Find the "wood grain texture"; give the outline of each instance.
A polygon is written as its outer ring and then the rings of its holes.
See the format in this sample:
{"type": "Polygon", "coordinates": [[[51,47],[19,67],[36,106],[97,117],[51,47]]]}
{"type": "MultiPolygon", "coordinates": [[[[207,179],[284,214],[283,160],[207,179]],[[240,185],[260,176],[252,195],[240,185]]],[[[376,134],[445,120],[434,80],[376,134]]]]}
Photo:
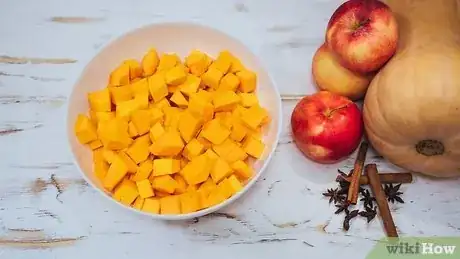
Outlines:
{"type": "Polygon", "coordinates": [[[49,21],[59,23],[69,23],[73,24],[78,23],[84,23],[95,22],[103,20],[103,18],[87,17],[82,17],[72,16],[66,17],[60,16],[50,17],[49,21]]]}
{"type": "Polygon", "coordinates": [[[13,64],[25,64],[29,63],[34,64],[64,64],[73,63],[77,62],[77,60],[66,58],[47,58],[27,57],[15,57],[3,55],[1,56],[0,57],[0,63],[13,64]]]}
{"type": "MultiPolygon", "coordinates": [[[[316,91],[311,82],[310,61],[315,50],[324,40],[324,29],[330,16],[340,2],[335,0],[287,1],[191,0],[152,1],[148,0],[129,1],[113,0],[90,1],[24,0],[5,3],[0,7],[0,22],[15,26],[0,26],[0,158],[0,258],[144,258],[153,254],[173,258],[299,258],[300,253],[318,259],[341,258],[362,258],[384,234],[380,222],[374,221],[368,226],[364,220],[355,219],[349,232],[342,231],[342,217],[333,215],[334,209],[321,194],[326,189],[332,187],[338,168],[347,172],[352,169],[356,154],[335,165],[318,165],[304,158],[295,146],[290,133],[290,114],[296,103],[305,95],[316,91]],[[276,81],[283,100],[283,131],[272,161],[264,174],[251,190],[238,201],[218,213],[187,222],[160,222],[125,211],[108,201],[84,181],[74,164],[67,144],[65,115],[67,100],[74,82],[89,59],[107,43],[127,31],[150,23],[164,21],[190,21],[210,25],[240,39],[258,55],[276,81]]],[[[435,180],[415,175],[413,183],[402,187],[406,204],[390,204],[400,234],[424,236],[442,235],[459,236],[460,180],[435,180]]],[[[376,163],[380,171],[393,172],[401,170],[385,161],[371,149],[365,163],[376,163]]]]}

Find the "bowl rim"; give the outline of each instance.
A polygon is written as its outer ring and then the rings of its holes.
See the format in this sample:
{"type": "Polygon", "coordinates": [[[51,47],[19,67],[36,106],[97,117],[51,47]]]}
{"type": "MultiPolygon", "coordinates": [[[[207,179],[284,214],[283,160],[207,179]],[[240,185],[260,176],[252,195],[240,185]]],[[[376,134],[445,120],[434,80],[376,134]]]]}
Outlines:
{"type": "Polygon", "coordinates": [[[156,22],[134,28],[123,33],[102,45],[98,51],[90,56],[85,62],[85,66],[81,69],[72,85],[72,89],[69,96],[66,109],[67,111],[65,120],[67,133],[67,140],[68,148],[71,154],[73,163],[75,164],[80,174],[89,185],[112,203],[114,203],[118,206],[131,211],[136,214],[146,216],[157,220],[176,221],[187,220],[204,216],[222,209],[226,207],[247,193],[254,185],[267,168],[279,143],[283,123],[282,102],[280,94],[276,82],[267,68],[249,46],[235,37],[221,30],[211,26],[189,21],[187,22],[182,21],[174,22],[156,22]],[[116,44],[120,40],[129,35],[148,28],[158,26],[185,26],[200,27],[203,29],[210,30],[216,33],[221,34],[242,46],[256,58],[255,61],[266,74],[272,85],[274,93],[278,97],[276,103],[278,106],[278,111],[279,115],[276,127],[277,132],[271,149],[258,172],[253,176],[241,190],[227,199],[220,203],[202,210],[184,214],[156,214],[143,211],[123,204],[115,200],[103,190],[97,187],[85,174],[79,164],[75,154],[72,149],[72,145],[70,140],[74,122],[70,122],[70,111],[71,105],[70,101],[75,93],[75,88],[87,70],[90,63],[105,49],[109,46],[116,44]]]}

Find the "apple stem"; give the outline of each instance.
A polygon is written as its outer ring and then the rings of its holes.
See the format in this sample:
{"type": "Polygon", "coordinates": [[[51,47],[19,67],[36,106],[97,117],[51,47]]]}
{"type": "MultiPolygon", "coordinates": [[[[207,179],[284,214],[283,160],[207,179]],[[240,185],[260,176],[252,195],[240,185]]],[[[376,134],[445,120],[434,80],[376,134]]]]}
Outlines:
{"type": "Polygon", "coordinates": [[[331,115],[332,117],[332,114],[339,110],[344,109],[348,107],[348,104],[335,108],[328,110],[325,112],[324,113],[325,116],[329,118],[331,115]]]}

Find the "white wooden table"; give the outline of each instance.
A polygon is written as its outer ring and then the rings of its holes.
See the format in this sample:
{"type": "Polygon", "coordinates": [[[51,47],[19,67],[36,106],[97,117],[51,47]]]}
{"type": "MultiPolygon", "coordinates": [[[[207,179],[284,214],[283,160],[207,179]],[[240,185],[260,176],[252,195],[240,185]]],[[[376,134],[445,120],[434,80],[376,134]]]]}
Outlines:
{"type": "MultiPolygon", "coordinates": [[[[0,8],[0,258],[145,258],[149,257],[223,259],[246,258],[331,258],[338,255],[342,258],[362,258],[385,233],[378,219],[367,225],[363,218],[355,219],[348,233],[342,230],[342,217],[333,215],[334,209],[321,194],[326,188],[335,186],[333,182],[337,169],[351,169],[355,156],[339,164],[327,166],[315,164],[303,158],[292,142],[290,135],[290,114],[298,98],[315,91],[311,83],[310,66],[312,55],[324,38],[324,30],[329,17],[339,4],[339,0],[280,1],[272,0],[154,0],[85,0],[73,1],[51,0],[3,0],[0,8]],[[67,147],[65,128],[66,103],[74,81],[88,60],[100,50],[101,45],[132,29],[151,23],[163,21],[191,21],[211,25],[239,38],[255,51],[273,74],[283,98],[284,122],[281,140],[269,168],[252,190],[240,200],[221,212],[194,222],[169,223],[134,215],[109,202],[85,183],[74,165],[67,147]]],[[[417,176],[413,184],[403,186],[405,204],[391,206],[400,235],[433,236],[460,236],[460,180],[435,180],[417,176]]],[[[402,170],[388,164],[372,152],[367,156],[367,162],[377,162],[380,170],[391,171],[402,170]]]]}

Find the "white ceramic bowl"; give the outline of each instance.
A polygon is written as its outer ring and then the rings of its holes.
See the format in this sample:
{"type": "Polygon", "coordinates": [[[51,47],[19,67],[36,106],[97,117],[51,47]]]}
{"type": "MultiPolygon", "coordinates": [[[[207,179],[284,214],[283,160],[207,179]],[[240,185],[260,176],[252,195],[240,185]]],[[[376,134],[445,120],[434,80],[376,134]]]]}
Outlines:
{"type": "Polygon", "coordinates": [[[122,36],[105,46],[86,66],[75,84],[68,103],[67,127],[68,139],[75,162],[85,179],[105,197],[126,209],[158,219],[171,220],[182,220],[202,216],[218,210],[238,199],[251,188],[266,168],[277,145],[281,129],[282,116],[280,95],[271,77],[253,53],[239,41],[220,31],[202,25],[187,23],[162,23],[151,25],[134,30],[122,36]],[[192,213],[176,215],[163,215],[147,213],[124,205],[116,201],[104,190],[92,171],[92,152],[88,147],[80,144],[77,140],[74,133],[74,125],[77,115],[81,113],[88,114],[89,107],[86,93],[106,87],[109,73],[122,61],[129,58],[135,58],[140,60],[150,47],[156,48],[159,53],[168,52],[176,52],[182,59],[193,49],[198,49],[207,53],[215,58],[219,51],[226,49],[238,57],[247,68],[255,72],[258,80],[257,95],[262,106],[267,109],[272,119],[270,124],[264,132],[264,141],[266,148],[262,158],[253,164],[255,174],[251,180],[244,186],[243,190],[221,203],[212,207],[192,213]]]}

